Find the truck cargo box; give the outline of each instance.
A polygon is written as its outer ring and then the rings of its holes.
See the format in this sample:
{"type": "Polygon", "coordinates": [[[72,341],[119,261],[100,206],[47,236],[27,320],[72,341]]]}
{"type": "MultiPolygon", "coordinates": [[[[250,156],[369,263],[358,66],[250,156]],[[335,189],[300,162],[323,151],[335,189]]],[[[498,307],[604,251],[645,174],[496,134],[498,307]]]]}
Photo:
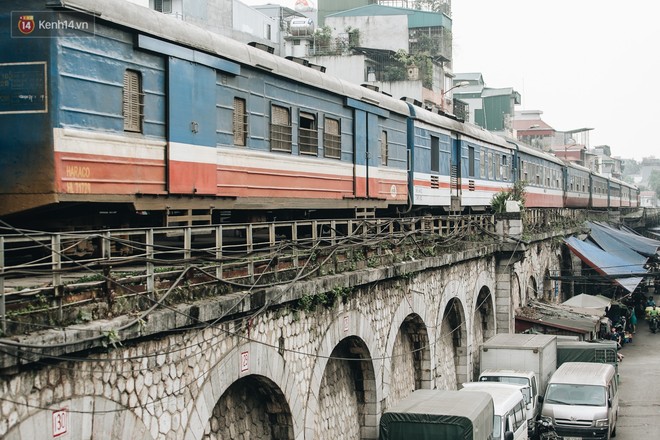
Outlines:
{"type": "Polygon", "coordinates": [[[488,369],[499,370],[504,369],[533,371],[537,376],[539,388],[542,393],[550,377],[557,367],[557,340],[555,335],[524,334],[497,334],[482,344],[480,356],[480,373],[488,369]]]}
{"type": "Polygon", "coordinates": [[[492,398],[488,393],[479,391],[417,390],[406,398],[389,409],[381,416],[379,440],[407,440],[411,439],[420,440],[440,439],[447,440],[489,440],[493,430],[494,407],[492,398]]]}

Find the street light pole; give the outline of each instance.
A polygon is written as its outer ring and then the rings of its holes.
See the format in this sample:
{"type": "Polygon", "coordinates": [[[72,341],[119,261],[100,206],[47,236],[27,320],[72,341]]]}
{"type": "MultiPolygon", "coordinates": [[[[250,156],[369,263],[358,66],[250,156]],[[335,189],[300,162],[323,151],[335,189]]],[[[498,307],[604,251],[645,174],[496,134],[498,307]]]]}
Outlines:
{"type": "Polygon", "coordinates": [[[445,91],[441,93],[442,104],[442,108],[444,112],[445,110],[445,97],[448,93],[457,88],[464,87],[469,85],[471,84],[467,81],[463,81],[454,85],[445,91]]]}

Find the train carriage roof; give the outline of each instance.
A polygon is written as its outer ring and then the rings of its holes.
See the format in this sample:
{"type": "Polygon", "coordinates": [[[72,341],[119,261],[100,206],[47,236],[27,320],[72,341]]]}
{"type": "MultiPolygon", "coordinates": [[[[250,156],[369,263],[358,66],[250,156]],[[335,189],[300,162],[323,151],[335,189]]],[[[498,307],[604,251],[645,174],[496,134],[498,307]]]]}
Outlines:
{"type": "Polygon", "coordinates": [[[616,183],[620,185],[621,186],[623,186],[631,188],[636,188],[636,186],[634,185],[621,180],[613,177],[610,177],[609,180],[610,180],[614,183],[616,183]]]}
{"type": "Polygon", "coordinates": [[[531,147],[527,146],[519,141],[513,139],[508,141],[516,145],[518,151],[522,152],[531,156],[534,156],[547,161],[552,162],[558,165],[563,166],[566,164],[563,161],[554,155],[531,147]]]}
{"type": "Polygon", "coordinates": [[[569,161],[564,161],[565,166],[587,173],[591,173],[591,170],[588,168],[579,164],[569,161]]]}
{"type": "Polygon", "coordinates": [[[409,109],[405,102],[338,78],[242,43],[148,8],[125,1],[89,0],[59,0],[59,6],[73,10],[85,12],[94,15],[97,19],[134,29],[135,31],[218,56],[240,64],[268,71],[274,74],[343,96],[366,102],[405,116],[409,116],[409,109]]]}
{"type": "Polygon", "coordinates": [[[464,122],[435,113],[418,106],[414,106],[414,111],[413,116],[418,120],[436,126],[438,126],[453,132],[460,133],[465,136],[504,148],[511,150],[512,148],[505,138],[492,133],[479,126],[470,123],[464,122]]]}

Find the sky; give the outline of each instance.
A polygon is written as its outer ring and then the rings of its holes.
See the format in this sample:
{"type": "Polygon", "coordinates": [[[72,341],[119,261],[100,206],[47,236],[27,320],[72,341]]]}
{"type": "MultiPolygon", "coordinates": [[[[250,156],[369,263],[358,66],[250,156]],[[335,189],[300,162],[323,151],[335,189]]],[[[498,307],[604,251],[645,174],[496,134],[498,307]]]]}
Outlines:
{"type": "MultiPolygon", "coordinates": [[[[660,141],[656,135],[660,126],[660,49],[660,30],[656,2],[651,0],[452,0],[453,42],[453,73],[480,72],[488,88],[512,87],[521,94],[521,103],[515,110],[540,110],[544,121],[556,130],[565,131],[582,128],[593,128],[589,135],[590,146],[609,145],[614,156],[639,160],[651,156],[660,157],[660,141]]],[[[293,7],[296,0],[242,0],[248,4],[277,3],[293,7]]]]}

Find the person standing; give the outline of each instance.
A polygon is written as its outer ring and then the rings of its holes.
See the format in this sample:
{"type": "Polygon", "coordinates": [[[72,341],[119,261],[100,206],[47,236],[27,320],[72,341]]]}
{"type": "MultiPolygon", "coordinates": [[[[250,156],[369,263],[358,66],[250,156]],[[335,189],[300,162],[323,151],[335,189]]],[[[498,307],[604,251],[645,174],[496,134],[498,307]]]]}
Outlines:
{"type": "Polygon", "coordinates": [[[632,312],[630,318],[630,322],[631,330],[633,334],[636,333],[637,320],[636,315],[635,309],[633,307],[632,312]]]}

